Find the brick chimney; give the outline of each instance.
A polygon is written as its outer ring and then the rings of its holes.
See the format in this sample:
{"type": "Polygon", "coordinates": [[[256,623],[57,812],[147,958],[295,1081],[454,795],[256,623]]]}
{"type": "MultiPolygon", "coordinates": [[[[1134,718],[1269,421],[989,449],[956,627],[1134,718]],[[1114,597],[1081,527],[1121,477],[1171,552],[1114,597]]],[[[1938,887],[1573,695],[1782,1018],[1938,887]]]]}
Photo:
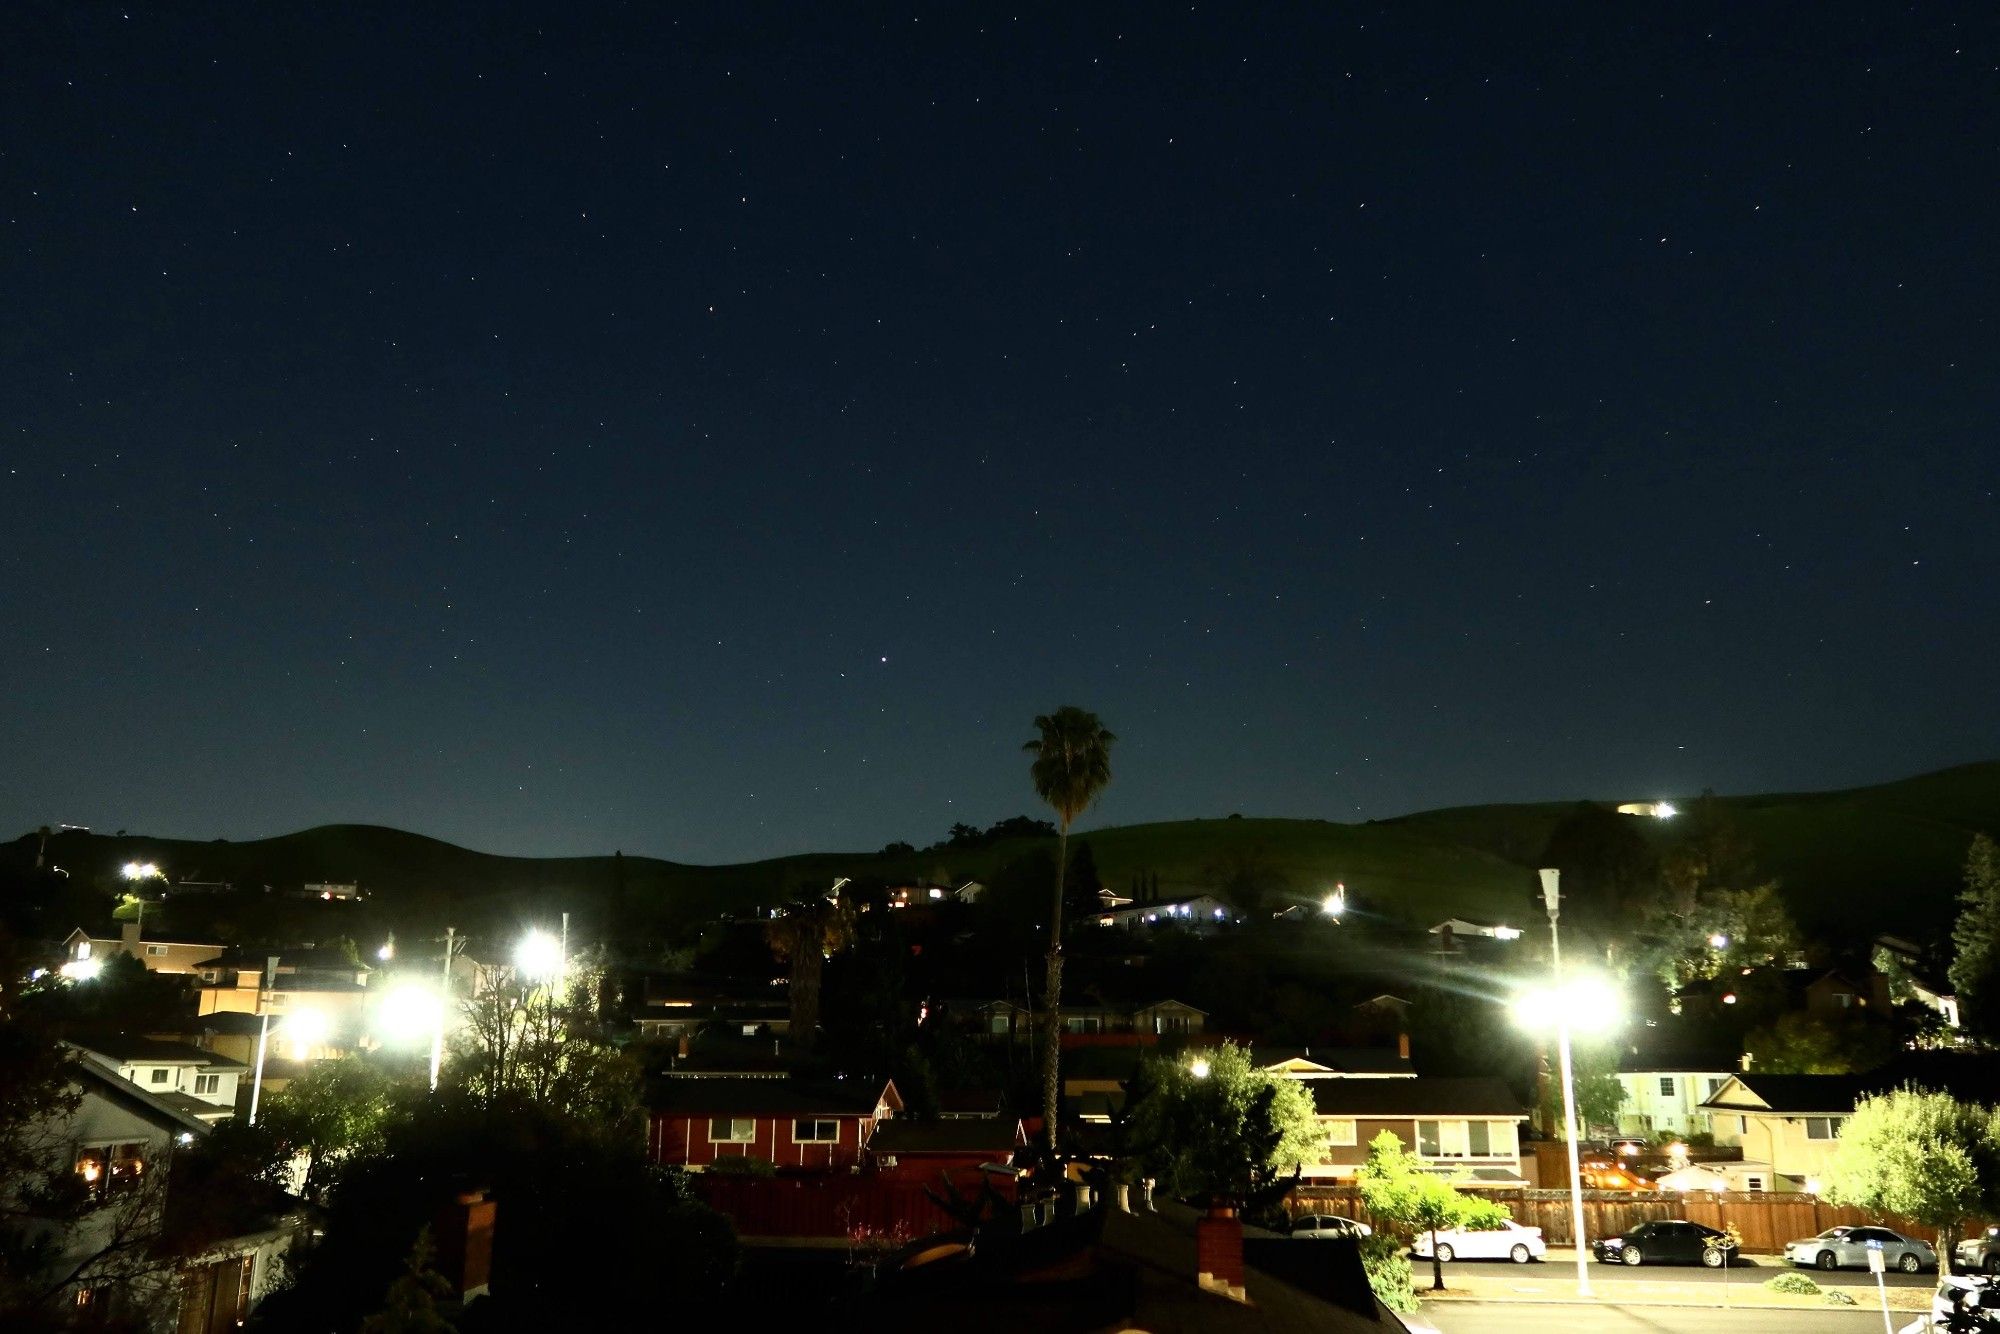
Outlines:
{"type": "Polygon", "coordinates": [[[1399,1031],[1397,1041],[1398,1058],[1407,1062],[1410,1058],[1410,1037],[1408,1031],[1399,1031]]]}
{"type": "Polygon", "coordinates": [[[464,1303],[487,1293],[491,1268],[494,1222],[496,1206],[483,1188],[461,1192],[439,1211],[433,1229],[436,1240],[436,1267],[450,1284],[454,1295],[464,1303]]]}
{"type": "Polygon", "coordinates": [[[1242,1224],[1233,1209],[1214,1208],[1196,1222],[1198,1286],[1205,1290],[1240,1302],[1248,1300],[1244,1285],[1243,1237],[1242,1224]]]}
{"type": "Polygon", "coordinates": [[[120,921],[120,939],[123,952],[143,961],[145,953],[141,947],[142,927],[140,920],[120,921]]]}

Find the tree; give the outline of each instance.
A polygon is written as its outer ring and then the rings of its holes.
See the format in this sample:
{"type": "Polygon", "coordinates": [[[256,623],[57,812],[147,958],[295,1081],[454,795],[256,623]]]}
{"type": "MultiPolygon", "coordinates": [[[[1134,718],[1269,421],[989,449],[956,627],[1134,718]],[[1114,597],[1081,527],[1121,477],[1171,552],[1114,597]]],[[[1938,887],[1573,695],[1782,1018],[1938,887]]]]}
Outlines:
{"type": "Polygon", "coordinates": [[[830,895],[812,896],[788,906],[766,924],[765,937],[776,958],[789,964],[790,1038],[795,1048],[810,1049],[817,1037],[821,983],[825,959],[852,944],[854,927],[852,910],[837,888],[830,895]]]}
{"type": "Polygon", "coordinates": [[[345,1157],[378,1149],[396,1088],[395,1081],[365,1058],[356,1058],[320,1062],[265,1104],[261,1129],[290,1156],[302,1156],[306,1162],[300,1189],[307,1199],[321,1199],[330,1169],[345,1157]]]}
{"type": "MultiPolygon", "coordinates": [[[[1616,1127],[1625,1094],[1624,1087],[1618,1077],[1619,1052],[1615,1042],[1572,1034],[1571,1053],[1576,1109],[1580,1133],[1587,1139],[1593,1127],[1616,1127]]],[[[1560,1139],[1565,1126],[1559,1070],[1543,1082],[1541,1105],[1543,1121],[1560,1139]]]]}
{"type": "MultiPolygon", "coordinates": [[[[1630,936],[1630,920],[1657,895],[1660,878],[1659,859],[1638,828],[1638,821],[1599,804],[1579,803],[1553,828],[1539,864],[1562,872],[1563,927],[1566,940],[1574,933],[1600,951],[1630,936]]],[[[1537,912],[1541,906],[1538,894],[1532,904],[1537,912]]]]}
{"type": "Polygon", "coordinates": [[[1959,897],[1961,911],[1951,935],[1956,953],[1947,975],[1961,1003],[1963,1023],[1980,1036],[2000,1039],[2000,848],[1991,837],[1981,833],[1971,841],[1964,870],[1964,888],[1959,897]]]}
{"type": "Polygon", "coordinates": [[[1227,1042],[1180,1058],[1152,1057],[1145,1062],[1135,1088],[1136,1100],[1128,1109],[1127,1141],[1147,1170],[1170,1194],[1213,1202],[1251,1203],[1274,1186],[1286,1186],[1304,1164],[1320,1161],[1326,1143],[1310,1094],[1300,1081],[1279,1077],[1254,1066],[1247,1051],[1227,1042]]]}
{"type": "Polygon", "coordinates": [[[1461,1228],[1485,1230],[1502,1226],[1510,1217],[1504,1208],[1489,1199],[1463,1194],[1449,1181],[1432,1172],[1391,1132],[1384,1130],[1371,1141],[1367,1159],[1357,1173],[1357,1182],[1369,1211],[1412,1231],[1431,1233],[1434,1292],[1444,1290],[1441,1262],[1437,1254],[1436,1232],[1461,1228]]]}
{"type": "Polygon", "coordinates": [[[1946,1093],[1907,1088],[1861,1099],[1841,1128],[1835,1150],[1822,1174],[1824,1196],[1828,1202],[1899,1214],[1936,1230],[1940,1267],[1948,1273],[1954,1248],[1967,1219],[2000,1212],[2000,1128],[1993,1108],[1958,1101],[1946,1093]]]}
{"type": "Polygon", "coordinates": [[[1116,738],[1093,713],[1073,706],[1065,706],[1033,720],[1039,734],[1022,748],[1034,756],[1030,778],[1038,796],[1056,812],[1058,828],[1057,870],[1048,940],[1044,1004],[1043,1107],[1047,1145],[1054,1150],[1060,1106],[1060,1008],[1063,959],[1064,872],[1068,861],[1067,839],[1073,821],[1090,807],[1111,779],[1110,750],[1116,738]]]}
{"type": "Polygon", "coordinates": [[[1889,1022],[1855,1017],[1836,1021],[1797,1011],[1783,1014],[1771,1024],[1751,1031],[1744,1040],[1754,1070],[1776,1074],[1847,1074],[1870,1070],[1893,1058],[1899,1047],[1898,1036],[1889,1022]]]}
{"type": "Polygon", "coordinates": [[[561,983],[537,984],[512,976],[461,1006],[461,1022],[454,1036],[447,1081],[490,1115],[528,1105],[578,1120],[604,1134],[636,1133],[641,1119],[640,1072],[634,1061],[609,1043],[592,1005],[602,970],[575,960],[561,983]]]}
{"type": "Polygon", "coordinates": [[[429,1227],[420,1230],[406,1262],[406,1270],[388,1288],[383,1309],[362,1321],[359,1334],[454,1334],[455,1328],[440,1312],[437,1303],[451,1297],[451,1283],[432,1267],[434,1251],[429,1227]]]}

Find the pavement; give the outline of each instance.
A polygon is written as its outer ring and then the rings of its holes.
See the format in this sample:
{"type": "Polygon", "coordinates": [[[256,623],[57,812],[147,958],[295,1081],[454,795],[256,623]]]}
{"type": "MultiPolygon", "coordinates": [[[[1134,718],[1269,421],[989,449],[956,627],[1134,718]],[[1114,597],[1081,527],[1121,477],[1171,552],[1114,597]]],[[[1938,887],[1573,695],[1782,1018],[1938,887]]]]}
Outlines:
{"type": "MultiPolygon", "coordinates": [[[[1627,1306],[1611,1303],[1585,1308],[1575,1305],[1464,1302],[1426,1305],[1424,1312],[1409,1325],[1414,1334],[1429,1328],[1440,1334],[1587,1334],[1870,1334],[1883,1328],[1880,1310],[1822,1309],[1723,1311],[1712,1308],[1627,1306]]],[[[1905,1318],[1898,1318],[1896,1326],[1900,1331],[1905,1318]]]]}
{"type": "MultiPolygon", "coordinates": [[[[1795,1267],[1775,1256],[1745,1256],[1726,1271],[1691,1265],[1648,1265],[1632,1267],[1591,1261],[1588,1267],[1593,1285],[1666,1280],[1734,1287],[1760,1284],[1779,1273],[1792,1272],[1795,1267]]],[[[1845,1269],[1828,1272],[1798,1269],[1824,1288],[1831,1287],[1876,1292],[1874,1276],[1864,1269],[1845,1269]]],[[[1935,1270],[1911,1274],[1891,1272],[1883,1276],[1889,1289],[1909,1288],[1928,1293],[1934,1290],[1938,1278],[1935,1270]]],[[[1545,1261],[1524,1267],[1526,1272],[1560,1271],[1574,1275],[1574,1251],[1567,1248],[1551,1248],[1545,1261]]],[[[1524,1269],[1505,1261],[1456,1261],[1445,1267],[1447,1284],[1457,1272],[1482,1273],[1497,1269],[1524,1269]]],[[[1429,1261],[1412,1258],[1412,1267],[1427,1275],[1429,1261]]]]}

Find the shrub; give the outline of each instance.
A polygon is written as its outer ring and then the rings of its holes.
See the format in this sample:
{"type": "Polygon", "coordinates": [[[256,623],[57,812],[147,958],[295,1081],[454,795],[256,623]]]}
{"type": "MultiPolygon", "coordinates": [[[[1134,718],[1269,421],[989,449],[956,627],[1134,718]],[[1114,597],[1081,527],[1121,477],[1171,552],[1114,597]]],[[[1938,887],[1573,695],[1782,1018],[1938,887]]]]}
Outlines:
{"type": "Polygon", "coordinates": [[[1378,1230],[1360,1242],[1359,1249],[1363,1266],[1372,1290],[1384,1306],[1398,1314],[1411,1314],[1418,1310],[1412,1269],[1409,1258],[1400,1242],[1378,1230]]]}
{"type": "Polygon", "coordinates": [[[771,1177],[776,1175],[775,1164],[763,1158],[746,1155],[726,1155],[716,1159],[706,1168],[709,1172],[721,1175],[739,1175],[753,1177],[771,1177]]]}
{"type": "Polygon", "coordinates": [[[1802,1273],[1794,1272],[1785,1272],[1777,1275],[1766,1281],[1765,1285],[1769,1290],[1780,1293],[1807,1296],[1820,1294],[1822,1290],[1814,1280],[1802,1273]]]}

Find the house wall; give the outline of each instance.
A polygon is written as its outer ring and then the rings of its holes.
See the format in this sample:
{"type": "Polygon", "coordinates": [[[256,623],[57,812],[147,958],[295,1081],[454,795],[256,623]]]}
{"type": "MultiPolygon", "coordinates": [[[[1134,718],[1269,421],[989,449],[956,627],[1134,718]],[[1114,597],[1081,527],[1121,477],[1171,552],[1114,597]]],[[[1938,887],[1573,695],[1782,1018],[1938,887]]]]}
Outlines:
{"type": "Polygon", "coordinates": [[[77,959],[90,958],[105,960],[122,953],[132,952],[149,971],[173,974],[197,973],[199,964],[220,954],[223,946],[213,944],[139,941],[134,949],[121,939],[87,938],[77,942],[70,950],[70,957],[77,959]]]}
{"type": "Polygon", "coordinates": [[[793,1137],[794,1121],[808,1118],[754,1116],[755,1136],[750,1143],[710,1143],[709,1128],[710,1114],[655,1113],[649,1131],[649,1151],[655,1162],[700,1169],[723,1157],[757,1157],[783,1168],[832,1170],[860,1165],[866,1140],[873,1130],[875,1117],[850,1114],[836,1116],[818,1115],[810,1119],[834,1119],[838,1124],[839,1139],[828,1143],[797,1142],[793,1137]]]}
{"type": "MultiPolygon", "coordinates": [[[[1806,1116],[1751,1112],[1744,1115],[1749,1125],[1741,1140],[1745,1158],[1768,1162],[1779,1179],[1774,1188],[1798,1190],[1804,1188],[1807,1181],[1821,1176],[1837,1144],[1837,1129],[1825,1139],[1809,1138],[1808,1121],[1820,1119],[1806,1116]]],[[[1730,1119],[1730,1113],[1716,1113],[1717,1120],[1730,1119]]],[[[1846,1113],[1828,1113],[1827,1117],[1842,1118],[1846,1113]]]]}
{"type": "Polygon", "coordinates": [[[1625,1134],[1662,1134],[1685,1135],[1713,1131],[1710,1114],[1699,1110],[1699,1104],[1713,1096],[1731,1076],[1731,1072],[1718,1072],[1636,1072],[1617,1075],[1625,1096],[1619,1112],[1619,1130],[1625,1134]],[[1661,1093],[1660,1080],[1672,1080],[1672,1093],[1661,1093]]]}
{"type": "Polygon", "coordinates": [[[205,1069],[189,1063],[142,1062],[120,1064],[117,1069],[120,1076],[151,1093],[178,1092],[221,1107],[234,1107],[241,1072],[234,1069],[205,1069]],[[210,1075],[215,1076],[216,1088],[207,1092],[197,1091],[197,1076],[210,1075]],[[155,1078],[156,1072],[165,1071],[164,1081],[155,1078]]]}
{"type": "MultiPolygon", "coordinates": [[[[1301,1174],[1308,1179],[1330,1179],[1351,1178],[1366,1159],[1370,1141],[1386,1130],[1412,1150],[1417,1145],[1416,1118],[1346,1118],[1321,1116],[1319,1120],[1324,1129],[1333,1134],[1351,1120],[1354,1127],[1353,1144],[1329,1144],[1321,1163],[1306,1166],[1301,1174]]],[[[1439,1121],[1442,1136],[1461,1141],[1470,1121],[1483,1121],[1487,1125],[1491,1151],[1486,1156],[1452,1155],[1423,1156],[1423,1161],[1443,1166],[1500,1167],[1521,1175],[1519,1143],[1519,1119],[1491,1118],[1425,1118],[1439,1121]]]]}

